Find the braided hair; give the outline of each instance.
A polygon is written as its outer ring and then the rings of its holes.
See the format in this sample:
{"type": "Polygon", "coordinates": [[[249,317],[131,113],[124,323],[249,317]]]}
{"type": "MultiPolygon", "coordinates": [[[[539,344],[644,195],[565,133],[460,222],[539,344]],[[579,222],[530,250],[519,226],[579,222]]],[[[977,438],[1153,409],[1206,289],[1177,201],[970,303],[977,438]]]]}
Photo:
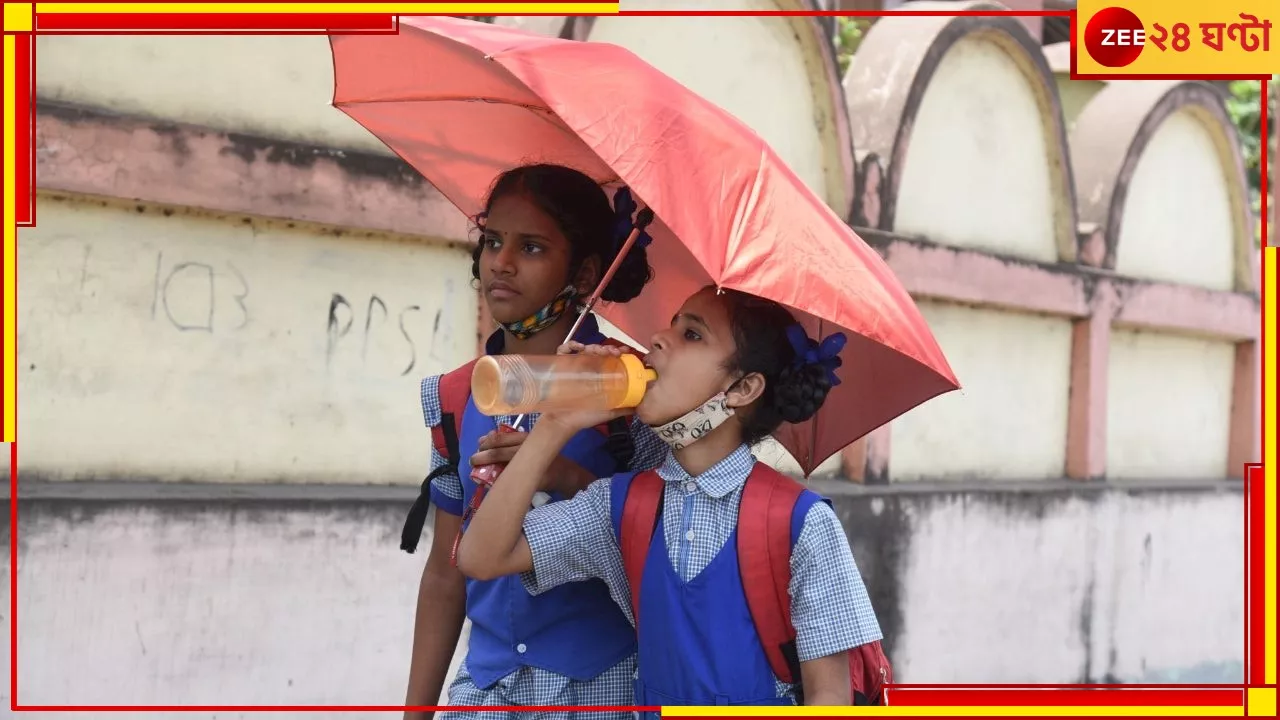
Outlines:
{"type": "Polygon", "coordinates": [[[765,388],[753,411],[742,417],[743,442],[754,445],[773,433],[783,423],[801,423],[813,417],[822,406],[832,386],[826,369],[818,365],[795,365],[796,353],[787,336],[788,329],[797,322],[789,310],[777,303],[733,290],[724,290],[722,294],[727,302],[736,351],[728,360],[728,369],[744,374],[759,373],[766,379],[765,388]]]}

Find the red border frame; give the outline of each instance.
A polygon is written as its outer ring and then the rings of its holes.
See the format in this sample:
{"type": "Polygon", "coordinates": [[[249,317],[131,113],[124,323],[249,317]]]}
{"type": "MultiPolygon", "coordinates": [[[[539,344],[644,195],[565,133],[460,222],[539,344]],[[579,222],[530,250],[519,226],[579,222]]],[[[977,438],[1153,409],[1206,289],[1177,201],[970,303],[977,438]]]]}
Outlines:
{"type": "MultiPolygon", "coordinates": [[[[1014,684],[972,685],[893,685],[889,692],[895,706],[991,705],[1060,705],[1157,706],[1161,705],[1246,706],[1246,687],[1276,687],[1264,684],[1264,603],[1262,579],[1265,564],[1263,521],[1265,491],[1261,464],[1246,465],[1244,486],[1245,554],[1245,683],[1216,685],[1036,685],[1014,684]],[[1052,703],[1038,702],[1045,692],[1060,693],[1052,703]]],[[[34,104],[35,55],[32,34],[267,34],[398,33],[398,16],[331,14],[129,14],[131,30],[114,15],[94,13],[63,15],[50,26],[51,15],[35,16],[33,4],[33,32],[5,32],[17,36],[16,115],[29,121],[16,128],[15,142],[25,142],[30,150],[16,158],[18,226],[34,226],[35,111],[34,104]]],[[[443,710],[445,706],[359,705],[18,705],[18,572],[18,499],[17,444],[10,447],[10,552],[11,708],[15,711],[241,711],[313,711],[392,712],[408,710],[443,710]]],[[[659,16],[690,14],[717,16],[882,16],[891,15],[954,16],[1071,17],[1071,79],[1167,79],[1152,75],[1112,76],[1079,75],[1076,70],[1076,11],[930,11],[883,12],[797,11],[757,12],[731,10],[695,13],[660,11],[622,12],[626,15],[659,16]]],[[[1267,76],[1192,75],[1186,79],[1256,79],[1262,81],[1262,185],[1267,187],[1267,76]]],[[[565,707],[542,708],[562,711],[657,710],[649,707],[565,707]]],[[[1267,247],[1267,198],[1262,194],[1262,246],[1267,247]]],[[[1263,302],[1260,332],[1268,331],[1266,308],[1263,302]]],[[[1260,294],[1264,291],[1265,271],[1260,267],[1260,294]]],[[[1268,382],[1263,368],[1261,390],[1267,392],[1268,382]]],[[[486,707],[490,710],[521,710],[526,708],[486,707]]],[[[447,709],[467,711],[481,709],[453,706],[447,709]]],[[[1265,444],[1266,417],[1260,423],[1265,444]]]]}

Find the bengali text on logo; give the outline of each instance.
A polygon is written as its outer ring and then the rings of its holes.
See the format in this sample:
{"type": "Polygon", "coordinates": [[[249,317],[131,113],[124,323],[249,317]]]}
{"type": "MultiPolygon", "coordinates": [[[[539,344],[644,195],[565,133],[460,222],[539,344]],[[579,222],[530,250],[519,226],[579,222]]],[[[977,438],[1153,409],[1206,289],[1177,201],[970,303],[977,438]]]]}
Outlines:
{"type": "Polygon", "coordinates": [[[1167,0],[1163,2],[1130,2],[1122,6],[1081,1],[1075,43],[1077,74],[1226,75],[1253,75],[1280,72],[1280,52],[1273,51],[1272,31],[1280,19],[1280,3],[1208,3],[1167,0]]]}

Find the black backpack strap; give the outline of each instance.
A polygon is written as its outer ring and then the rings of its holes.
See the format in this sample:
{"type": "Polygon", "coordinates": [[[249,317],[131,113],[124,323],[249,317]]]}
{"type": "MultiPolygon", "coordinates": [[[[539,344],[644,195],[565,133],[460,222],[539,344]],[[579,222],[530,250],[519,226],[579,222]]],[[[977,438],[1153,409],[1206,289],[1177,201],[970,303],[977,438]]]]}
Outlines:
{"type": "Polygon", "coordinates": [[[430,486],[435,479],[450,472],[458,472],[459,442],[453,413],[442,413],[440,427],[447,449],[445,464],[439,466],[430,472],[422,482],[419,494],[408,512],[402,532],[400,548],[411,554],[415,552],[423,531],[430,506],[430,486]]]}
{"type": "Polygon", "coordinates": [[[781,646],[781,651],[790,670],[793,678],[795,682],[794,687],[794,693],[796,704],[803,707],[805,695],[801,672],[801,666],[798,655],[797,644],[795,640],[791,640],[781,646]]]}
{"type": "Polygon", "coordinates": [[[631,434],[631,418],[616,418],[607,423],[608,434],[606,441],[606,448],[614,462],[618,473],[629,469],[634,458],[635,450],[634,440],[631,434]]]}

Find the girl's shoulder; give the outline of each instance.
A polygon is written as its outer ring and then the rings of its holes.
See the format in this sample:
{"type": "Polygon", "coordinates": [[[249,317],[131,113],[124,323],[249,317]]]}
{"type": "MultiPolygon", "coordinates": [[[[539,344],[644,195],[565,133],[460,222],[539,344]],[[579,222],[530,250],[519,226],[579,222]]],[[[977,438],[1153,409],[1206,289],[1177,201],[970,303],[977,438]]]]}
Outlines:
{"type": "Polygon", "coordinates": [[[426,426],[434,428],[440,424],[443,412],[442,407],[450,402],[464,405],[470,394],[470,374],[478,358],[448,372],[424,377],[420,382],[419,397],[426,426]]]}
{"type": "Polygon", "coordinates": [[[426,426],[434,428],[440,424],[441,420],[439,385],[442,375],[434,375],[422,378],[420,382],[419,398],[426,426]]]}

